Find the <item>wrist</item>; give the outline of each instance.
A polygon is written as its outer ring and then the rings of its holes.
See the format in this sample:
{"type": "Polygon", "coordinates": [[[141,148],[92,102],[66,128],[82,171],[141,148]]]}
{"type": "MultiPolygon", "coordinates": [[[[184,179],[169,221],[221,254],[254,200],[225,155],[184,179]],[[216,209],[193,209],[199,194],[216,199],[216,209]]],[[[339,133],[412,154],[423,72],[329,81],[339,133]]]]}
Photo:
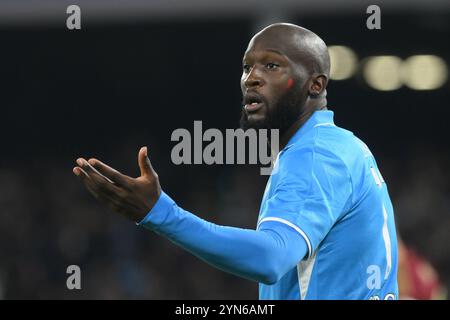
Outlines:
{"type": "Polygon", "coordinates": [[[164,223],[170,213],[173,209],[176,204],[165,192],[161,190],[158,198],[153,206],[142,219],[139,219],[135,224],[148,228],[152,229],[156,229],[164,223]]]}

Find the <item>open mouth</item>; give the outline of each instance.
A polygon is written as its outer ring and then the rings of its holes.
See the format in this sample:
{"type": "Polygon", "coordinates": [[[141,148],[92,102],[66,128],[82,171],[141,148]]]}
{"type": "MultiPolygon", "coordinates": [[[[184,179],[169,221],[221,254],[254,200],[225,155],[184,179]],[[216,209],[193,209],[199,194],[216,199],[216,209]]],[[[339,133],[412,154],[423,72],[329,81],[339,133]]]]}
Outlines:
{"type": "Polygon", "coordinates": [[[247,94],[244,100],[245,101],[245,105],[244,107],[245,109],[248,113],[255,112],[261,108],[263,104],[263,102],[261,98],[258,95],[254,94],[249,94],[248,96],[247,94]]]}

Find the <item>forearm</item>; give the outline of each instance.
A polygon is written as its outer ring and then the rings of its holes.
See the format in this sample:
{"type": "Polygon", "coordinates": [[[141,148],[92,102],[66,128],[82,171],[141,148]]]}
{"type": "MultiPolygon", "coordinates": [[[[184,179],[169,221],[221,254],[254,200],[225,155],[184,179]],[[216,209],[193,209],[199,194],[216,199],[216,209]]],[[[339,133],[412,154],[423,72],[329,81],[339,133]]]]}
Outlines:
{"type": "Polygon", "coordinates": [[[278,223],[267,223],[262,225],[259,231],[217,225],[204,220],[177,206],[166,194],[162,194],[155,207],[139,224],[164,236],[208,263],[224,271],[252,280],[269,284],[275,282],[298,263],[306,253],[306,245],[301,237],[288,227],[278,223]]]}

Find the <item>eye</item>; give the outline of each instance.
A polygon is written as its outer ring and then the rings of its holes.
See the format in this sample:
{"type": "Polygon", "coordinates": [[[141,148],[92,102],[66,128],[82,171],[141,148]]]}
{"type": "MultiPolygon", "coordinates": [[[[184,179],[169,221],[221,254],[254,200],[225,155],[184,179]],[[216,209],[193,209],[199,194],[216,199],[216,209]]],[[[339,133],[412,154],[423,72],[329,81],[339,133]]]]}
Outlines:
{"type": "Polygon", "coordinates": [[[243,69],[245,73],[248,73],[250,70],[250,65],[248,64],[243,64],[243,69]]]}
{"type": "Polygon", "coordinates": [[[266,68],[269,69],[275,69],[279,67],[280,66],[276,63],[270,62],[266,64],[266,68]]]}

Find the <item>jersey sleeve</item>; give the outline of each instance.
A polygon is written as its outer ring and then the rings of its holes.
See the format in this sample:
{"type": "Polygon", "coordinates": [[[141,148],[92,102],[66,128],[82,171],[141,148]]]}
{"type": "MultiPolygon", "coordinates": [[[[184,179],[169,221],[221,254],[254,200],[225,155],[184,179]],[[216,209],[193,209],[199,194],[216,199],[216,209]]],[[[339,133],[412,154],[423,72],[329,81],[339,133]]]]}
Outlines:
{"type": "Polygon", "coordinates": [[[267,284],[275,283],[297,264],[305,256],[307,249],[303,240],[292,228],[276,223],[265,223],[258,231],[254,230],[218,225],[202,219],[194,214],[187,211],[178,206],[168,195],[162,192],[156,204],[142,221],[138,224],[165,237],[177,245],[185,249],[204,261],[224,271],[252,280],[267,284]]]}
{"type": "Polygon", "coordinates": [[[287,149],[279,158],[278,168],[274,177],[275,185],[270,187],[273,191],[263,204],[258,224],[258,228],[267,221],[276,221],[288,225],[297,231],[304,239],[308,248],[308,257],[312,254],[333,226],[343,213],[346,206],[351,199],[352,188],[350,174],[344,162],[337,156],[325,148],[316,145],[309,147],[287,149]]]}

